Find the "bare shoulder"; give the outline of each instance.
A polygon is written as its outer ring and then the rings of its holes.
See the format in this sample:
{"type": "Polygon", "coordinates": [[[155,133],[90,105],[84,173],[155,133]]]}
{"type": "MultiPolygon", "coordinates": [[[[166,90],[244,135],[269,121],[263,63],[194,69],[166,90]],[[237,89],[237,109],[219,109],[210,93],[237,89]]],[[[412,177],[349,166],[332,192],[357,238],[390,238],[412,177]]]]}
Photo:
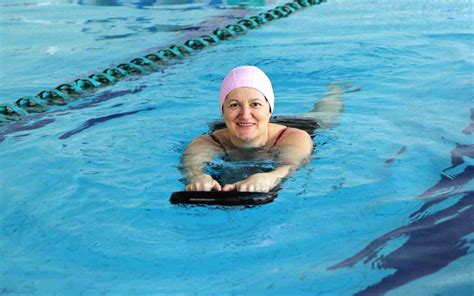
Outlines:
{"type": "Polygon", "coordinates": [[[296,128],[292,128],[288,127],[285,131],[280,139],[274,147],[280,151],[280,156],[288,161],[295,163],[299,163],[303,159],[307,159],[311,154],[313,150],[313,143],[311,138],[309,134],[302,130],[296,128]]]}
{"type": "Polygon", "coordinates": [[[218,143],[215,142],[209,134],[204,134],[192,140],[192,141],[190,144],[190,146],[219,146],[218,143]]]}
{"type": "MultiPolygon", "coordinates": [[[[225,129],[221,129],[213,132],[212,135],[218,138],[218,139],[222,139],[227,137],[228,132],[227,128],[223,128],[225,129]]],[[[210,136],[209,137],[210,139],[210,136]]]]}
{"type": "Polygon", "coordinates": [[[187,147],[184,153],[184,157],[195,157],[198,155],[202,156],[203,155],[207,155],[211,154],[213,155],[217,153],[223,153],[223,148],[211,138],[211,136],[207,134],[204,134],[192,140],[187,147]]]}
{"type": "Polygon", "coordinates": [[[283,144],[295,143],[298,144],[308,143],[312,143],[312,141],[310,135],[305,131],[300,129],[288,127],[284,134],[283,135],[280,141],[283,144]]]}

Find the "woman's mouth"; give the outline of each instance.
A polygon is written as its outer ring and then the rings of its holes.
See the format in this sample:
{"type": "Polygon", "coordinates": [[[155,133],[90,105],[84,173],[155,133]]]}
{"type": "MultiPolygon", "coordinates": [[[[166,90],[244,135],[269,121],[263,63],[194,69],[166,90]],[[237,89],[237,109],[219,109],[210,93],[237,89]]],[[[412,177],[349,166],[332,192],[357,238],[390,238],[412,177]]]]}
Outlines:
{"type": "Polygon", "coordinates": [[[247,128],[255,126],[255,123],[237,123],[238,126],[242,128],[247,128]]]}

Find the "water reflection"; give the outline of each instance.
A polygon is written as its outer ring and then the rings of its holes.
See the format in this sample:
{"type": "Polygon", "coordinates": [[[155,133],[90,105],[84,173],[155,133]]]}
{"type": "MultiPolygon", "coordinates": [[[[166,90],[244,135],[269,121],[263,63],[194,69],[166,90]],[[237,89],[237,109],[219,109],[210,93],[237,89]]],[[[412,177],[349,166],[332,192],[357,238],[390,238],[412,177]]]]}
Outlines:
{"type": "MultiPolygon", "coordinates": [[[[451,152],[451,166],[442,171],[438,182],[417,197],[426,201],[421,207],[410,215],[411,222],[406,225],[392,230],[368,243],[367,246],[352,256],[328,268],[330,270],[342,268],[350,268],[357,264],[371,264],[374,269],[391,269],[395,271],[374,284],[355,294],[356,295],[383,295],[394,289],[425,276],[435,273],[462,257],[472,253],[474,226],[472,219],[474,215],[474,193],[472,180],[474,180],[474,166],[472,165],[474,157],[474,144],[457,144],[451,152]],[[386,254],[382,250],[400,238],[405,238],[403,245],[396,249],[386,254]],[[438,205],[438,211],[434,207],[438,205]]],[[[474,108],[471,108],[471,122],[462,132],[470,136],[471,132],[470,127],[474,127],[474,108]]]]}
{"type": "Polygon", "coordinates": [[[118,2],[120,1],[112,0],[81,0],[77,2],[79,3],[77,4],[84,5],[88,5],[105,6],[116,6],[123,5],[118,2]]]}
{"type": "MultiPolygon", "coordinates": [[[[77,4],[85,6],[129,6],[141,9],[145,9],[148,7],[164,5],[183,5],[197,3],[210,6],[237,6],[241,7],[256,6],[264,6],[275,2],[275,0],[55,0],[57,1],[52,0],[47,3],[50,4],[77,4]]],[[[44,0],[4,0],[0,2],[0,6],[20,6],[41,5],[46,4],[44,0]]]]}
{"type": "Polygon", "coordinates": [[[95,6],[134,6],[141,9],[152,6],[163,5],[181,5],[186,4],[199,3],[206,4],[212,6],[220,5],[237,6],[263,6],[269,3],[275,2],[273,0],[209,0],[205,1],[199,0],[79,0],[78,4],[82,5],[95,6]]]}

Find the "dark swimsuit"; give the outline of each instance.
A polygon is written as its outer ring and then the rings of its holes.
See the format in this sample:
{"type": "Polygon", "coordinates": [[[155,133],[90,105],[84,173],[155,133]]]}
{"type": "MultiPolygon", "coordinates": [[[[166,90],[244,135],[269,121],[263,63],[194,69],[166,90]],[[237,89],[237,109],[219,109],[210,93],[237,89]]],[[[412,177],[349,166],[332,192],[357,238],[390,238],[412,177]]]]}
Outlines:
{"type": "MultiPolygon", "coordinates": [[[[208,166],[208,174],[210,175],[221,184],[230,184],[245,179],[249,176],[256,173],[262,173],[271,171],[275,169],[275,165],[273,161],[245,161],[247,160],[236,161],[230,160],[228,152],[219,140],[215,135],[210,134],[210,136],[214,141],[217,144],[223,149],[224,153],[221,164],[213,163],[208,166]]],[[[278,135],[271,148],[275,147],[287,129],[286,126],[278,135]]]]}

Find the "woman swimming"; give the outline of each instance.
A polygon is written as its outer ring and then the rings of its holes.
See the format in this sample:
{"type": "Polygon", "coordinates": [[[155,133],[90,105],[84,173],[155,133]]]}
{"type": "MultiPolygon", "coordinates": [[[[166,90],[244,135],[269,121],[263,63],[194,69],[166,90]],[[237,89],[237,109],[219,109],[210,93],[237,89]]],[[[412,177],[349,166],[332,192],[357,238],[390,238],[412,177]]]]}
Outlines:
{"type": "MultiPolygon", "coordinates": [[[[310,135],[305,131],[270,122],[271,115],[274,110],[274,95],[271,83],[265,73],[255,66],[241,66],[233,69],[228,73],[221,84],[220,95],[220,107],[226,128],[198,137],[191,142],[183,155],[182,162],[182,170],[187,182],[186,191],[239,191],[268,192],[277,186],[280,181],[307,161],[312,153],[313,145],[310,135]],[[221,184],[210,175],[205,173],[206,165],[212,162],[216,156],[221,156],[229,160],[237,160],[248,159],[257,160],[274,159],[278,164],[272,171],[255,173],[242,180],[228,184],[221,184]]],[[[315,111],[308,113],[309,116],[321,114],[315,107],[315,111]]]]}

